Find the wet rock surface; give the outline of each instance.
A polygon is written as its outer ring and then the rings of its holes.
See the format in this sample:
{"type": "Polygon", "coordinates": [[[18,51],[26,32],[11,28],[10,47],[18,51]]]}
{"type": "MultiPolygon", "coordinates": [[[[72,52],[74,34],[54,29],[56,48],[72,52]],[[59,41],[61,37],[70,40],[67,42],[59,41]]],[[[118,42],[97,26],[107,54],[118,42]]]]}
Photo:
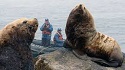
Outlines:
{"type": "Polygon", "coordinates": [[[120,67],[115,68],[113,67],[107,67],[101,66],[95,63],[90,60],[90,57],[86,56],[85,58],[84,56],[85,60],[82,60],[76,57],[72,52],[73,51],[63,48],[59,48],[61,49],[58,49],[52,52],[40,55],[36,58],[34,59],[35,65],[34,65],[36,70],[125,70],[125,59],[122,66],[120,67]]]}

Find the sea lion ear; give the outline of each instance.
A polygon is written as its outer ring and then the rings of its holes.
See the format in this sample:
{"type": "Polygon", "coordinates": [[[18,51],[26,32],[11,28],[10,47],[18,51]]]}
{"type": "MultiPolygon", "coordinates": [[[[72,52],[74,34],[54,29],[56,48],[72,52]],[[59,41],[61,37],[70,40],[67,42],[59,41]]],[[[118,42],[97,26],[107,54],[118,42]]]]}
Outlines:
{"type": "Polygon", "coordinates": [[[25,20],[24,19],[23,24],[26,24],[27,22],[27,20],[25,20]]]}

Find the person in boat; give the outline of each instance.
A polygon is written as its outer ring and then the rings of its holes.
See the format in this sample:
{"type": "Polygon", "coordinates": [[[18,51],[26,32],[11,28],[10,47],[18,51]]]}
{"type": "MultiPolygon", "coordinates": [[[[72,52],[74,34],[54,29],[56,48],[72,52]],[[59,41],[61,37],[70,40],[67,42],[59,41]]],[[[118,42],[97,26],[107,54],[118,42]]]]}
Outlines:
{"type": "Polygon", "coordinates": [[[64,42],[63,37],[61,31],[62,31],[60,27],[59,29],[58,27],[57,32],[54,36],[53,40],[54,42],[54,46],[57,47],[62,47],[64,42]]]}
{"type": "Polygon", "coordinates": [[[50,46],[51,34],[53,30],[53,26],[50,24],[49,19],[45,19],[45,23],[41,26],[40,30],[42,31],[42,46],[46,46],[46,47],[50,46]]]}

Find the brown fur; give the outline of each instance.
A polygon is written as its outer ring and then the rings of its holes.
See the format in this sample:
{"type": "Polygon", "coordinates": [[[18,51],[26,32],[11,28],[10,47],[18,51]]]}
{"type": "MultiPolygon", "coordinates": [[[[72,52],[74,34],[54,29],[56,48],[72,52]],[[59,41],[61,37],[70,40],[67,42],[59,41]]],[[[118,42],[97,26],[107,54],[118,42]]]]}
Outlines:
{"type": "Polygon", "coordinates": [[[94,21],[92,16],[86,8],[83,8],[86,10],[83,11],[81,6],[76,6],[76,8],[72,10],[67,21],[65,32],[66,32],[67,40],[71,42],[73,46],[72,47],[72,48],[76,48],[77,46],[82,47],[84,45],[85,45],[85,43],[87,40],[85,39],[92,37],[95,33],[96,35],[96,30],[94,25],[94,21]],[[80,45],[78,44],[82,42],[84,42],[84,44],[82,44],[80,45]],[[89,17],[84,17],[87,16],[89,17]],[[81,14],[82,12],[82,16],[81,14]]]}
{"type": "Polygon", "coordinates": [[[33,70],[32,56],[31,51],[29,46],[34,38],[35,34],[36,31],[38,27],[38,23],[37,19],[34,18],[34,19],[21,18],[21,19],[16,20],[6,25],[0,32],[0,56],[1,60],[0,58],[0,63],[3,69],[4,70],[4,68],[7,69],[12,70],[10,69],[15,70],[33,70]],[[14,62],[12,61],[18,61],[13,65],[14,62]],[[7,52],[7,51],[11,51],[12,52],[7,52]],[[11,56],[13,59],[10,58],[11,56]],[[5,57],[2,56],[6,55],[5,56],[5,57]],[[8,58],[4,58],[7,57],[8,57],[8,58]],[[8,55],[9,54],[11,55],[8,55]],[[9,61],[6,61],[7,60],[9,61]],[[9,65],[11,66],[8,66],[9,65]]]}
{"type": "Polygon", "coordinates": [[[117,62],[119,63],[115,66],[121,65],[123,60],[123,56],[121,52],[120,46],[118,44],[113,38],[103,34],[96,31],[94,23],[94,20],[92,16],[89,12],[84,5],[80,4],[81,5],[76,6],[71,12],[68,18],[65,31],[66,33],[67,38],[65,43],[69,46],[69,47],[74,49],[74,51],[77,49],[76,53],[80,55],[81,51],[84,53],[88,54],[87,55],[99,58],[101,58],[107,61],[114,60],[115,60],[117,64],[117,62]],[[120,57],[117,57],[118,56],[120,57]]]}

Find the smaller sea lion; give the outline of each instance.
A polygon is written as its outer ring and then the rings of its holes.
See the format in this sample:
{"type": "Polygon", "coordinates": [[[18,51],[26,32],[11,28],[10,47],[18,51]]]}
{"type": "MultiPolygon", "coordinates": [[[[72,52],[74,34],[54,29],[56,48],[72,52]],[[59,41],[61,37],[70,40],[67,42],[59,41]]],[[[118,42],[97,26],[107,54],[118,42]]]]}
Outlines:
{"type": "Polygon", "coordinates": [[[32,55],[30,47],[29,47],[32,42],[33,38],[34,40],[35,33],[38,27],[38,22],[36,18],[30,19],[24,18],[20,18],[22,19],[18,19],[6,25],[0,32],[0,70],[34,70],[34,67],[32,59],[32,55]]]}

